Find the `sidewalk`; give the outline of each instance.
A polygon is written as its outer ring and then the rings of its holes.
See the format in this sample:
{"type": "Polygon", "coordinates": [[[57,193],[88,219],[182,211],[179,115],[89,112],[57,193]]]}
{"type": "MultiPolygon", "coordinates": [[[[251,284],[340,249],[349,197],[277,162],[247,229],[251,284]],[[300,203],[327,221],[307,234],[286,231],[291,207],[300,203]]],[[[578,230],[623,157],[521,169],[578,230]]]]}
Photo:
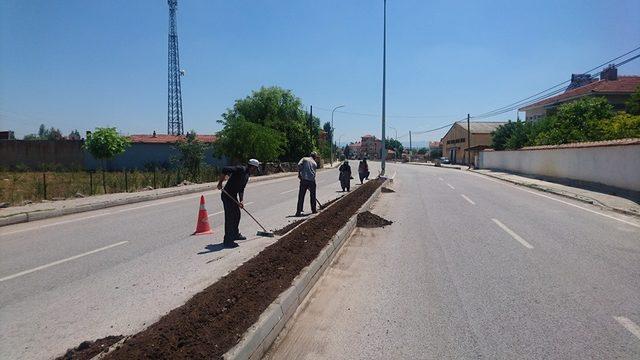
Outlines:
{"type": "Polygon", "coordinates": [[[577,200],[595,205],[610,210],[633,216],[640,216],[640,201],[637,199],[633,200],[625,197],[610,194],[561,184],[537,179],[519,175],[508,173],[483,169],[470,170],[470,171],[519,185],[577,200]]]}

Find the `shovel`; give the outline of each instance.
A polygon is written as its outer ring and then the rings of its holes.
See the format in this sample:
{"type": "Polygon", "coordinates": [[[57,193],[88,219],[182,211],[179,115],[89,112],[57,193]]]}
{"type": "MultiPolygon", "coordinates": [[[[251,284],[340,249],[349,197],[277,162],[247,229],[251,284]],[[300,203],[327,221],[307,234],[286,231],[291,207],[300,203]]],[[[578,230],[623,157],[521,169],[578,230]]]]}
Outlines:
{"type": "Polygon", "coordinates": [[[257,236],[270,237],[274,237],[274,235],[272,232],[268,232],[249,211],[244,208],[238,200],[233,197],[224,189],[221,191],[225,194],[235,202],[237,203],[239,207],[243,209],[263,230],[264,231],[257,231],[257,236]]]}

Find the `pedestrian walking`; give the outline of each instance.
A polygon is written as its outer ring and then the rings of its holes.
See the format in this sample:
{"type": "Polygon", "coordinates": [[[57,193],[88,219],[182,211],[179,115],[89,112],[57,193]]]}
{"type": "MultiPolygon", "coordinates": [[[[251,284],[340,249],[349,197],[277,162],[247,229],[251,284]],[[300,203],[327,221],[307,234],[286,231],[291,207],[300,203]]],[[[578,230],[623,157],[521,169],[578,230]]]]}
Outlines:
{"type": "Polygon", "coordinates": [[[223,243],[224,247],[229,248],[233,248],[238,246],[235,240],[246,240],[246,237],[241,234],[239,230],[239,224],[241,216],[240,208],[243,207],[244,191],[250,175],[255,175],[258,171],[260,163],[257,159],[249,159],[247,166],[224,166],[218,182],[217,189],[222,190],[221,197],[223,204],[225,218],[224,223],[225,233],[223,243]],[[223,189],[223,182],[228,176],[228,179],[223,189]]]}
{"type": "Polygon", "coordinates": [[[309,157],[303,157],[298,164],[298,177],[300,180],[298,197],[297,208],[295,216],[302,216],[303,206],[306,191],[309,190],[310,196],[310,201],[312,213],[316,213],[316,181],[315,181],[318,157],[316,152],[312,152],[309,157]]]}
{"type": "Polygon", "coordinates": [[[361,184],[363,184],[364,179],[368,179],[369,175],[370,174],[366,157],[364,157],[360,162],[358,167],[359,177],[361,184]]]}
{"type": "Polygon", "coordinates": [[[350,191],[350,181],[352,178],[352,173],[350,165],[348,160],[347,159],[346,161],[344,156],[342,156],[341,159],[344,162],[340,165],[339,170],[339,178],[341,186],[343,192],[348,191],[350,191]]]}

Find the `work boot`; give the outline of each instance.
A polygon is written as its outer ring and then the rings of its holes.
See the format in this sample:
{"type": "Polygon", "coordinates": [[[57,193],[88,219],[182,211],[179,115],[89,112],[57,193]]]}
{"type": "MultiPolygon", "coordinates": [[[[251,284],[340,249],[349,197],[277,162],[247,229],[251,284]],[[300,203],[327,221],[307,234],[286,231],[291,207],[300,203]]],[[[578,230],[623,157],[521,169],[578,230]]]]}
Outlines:
{"type": "Polygon", "coordinates": [[[242,235],[243,234],[238,234],[238,237],[237,235],[236,240],[245,240],[248,238],[242,235]]]}
{"type": "Polygon", "coordinates": [[[304,215],[302,213],[298,212],[296,213],[295,213],[294,217],[301,217],[304,215]]]}
{"type": "Polygon", "coordinates": [[[224,248],[235,248],[240,246],[236,243],[232,241],[233,242],[224,242],[223,244],[224,248]]]}

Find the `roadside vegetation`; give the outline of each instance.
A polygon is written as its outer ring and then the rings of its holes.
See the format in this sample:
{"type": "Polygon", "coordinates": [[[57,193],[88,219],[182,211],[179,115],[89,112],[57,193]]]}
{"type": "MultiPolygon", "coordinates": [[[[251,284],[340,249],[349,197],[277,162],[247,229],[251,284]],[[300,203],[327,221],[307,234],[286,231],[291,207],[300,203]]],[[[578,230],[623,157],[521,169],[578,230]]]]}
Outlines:
{"type": "Polygon", "coordinates": [[[522,121],[510,122],[501,126],[492,133],[492,147],[496,150],[510,150],[517,149],[527,146],[552,145],[580,142],[610,140],[629,138],[640,138],[640,87],[627,103],[625,111],[615,111],[605,98],[599,97],[591,97],[581,99],[561,105],[550,114],[538,121],[522,121]]]}

